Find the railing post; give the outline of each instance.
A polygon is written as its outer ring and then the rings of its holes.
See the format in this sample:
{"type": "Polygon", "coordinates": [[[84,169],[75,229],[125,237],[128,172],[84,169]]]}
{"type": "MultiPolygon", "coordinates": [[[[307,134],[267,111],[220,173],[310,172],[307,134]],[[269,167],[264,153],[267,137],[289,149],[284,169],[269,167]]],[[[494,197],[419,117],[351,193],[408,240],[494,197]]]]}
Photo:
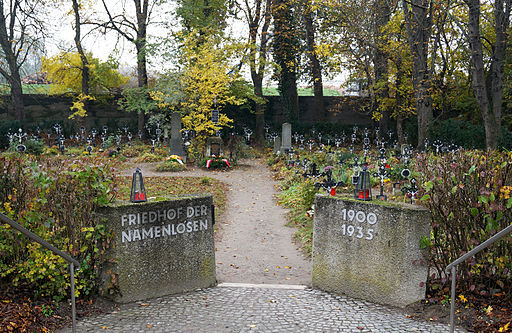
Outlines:
{"type": "Polygon", "coordinates": [[[74,267],[73,263],[70,263],[69,265],[71,282],[70,280],[71,292],[72,320],[72,333],[76,333],[76,312],[75,295],[74,276],[74,267]]]}
{"type": "Polygon", "coordinates": [[[453,265],[451,271],[451,279],[452,277],[451,286],[451,298],[450,319],[450,333],[454,333],[454,321],[455,309],[455,305],[456,299],[455,301],[456,287],[456,265],[453,265]]]}

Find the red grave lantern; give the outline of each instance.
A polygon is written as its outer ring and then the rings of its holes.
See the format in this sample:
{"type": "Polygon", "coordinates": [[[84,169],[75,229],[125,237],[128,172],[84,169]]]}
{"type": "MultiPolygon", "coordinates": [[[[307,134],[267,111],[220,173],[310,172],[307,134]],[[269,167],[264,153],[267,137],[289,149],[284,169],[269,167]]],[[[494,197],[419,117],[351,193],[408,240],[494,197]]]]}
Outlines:
{"type": "Polygon", "coordinates": [[[147,201],[145,189],[142,175],[141,170],[137,167],[134,173],[133,174],[131,190],[130,201],[134,203],[141,202],[145,202],[147,201]]]}
{"type": "Polygon", "coordinates": [[[370,178],[370,174],[368,170],[368,168],[366,162],[359,174],[359,176],[355,188],[354,198],[358,200],[369,201],[373,200],[372,199],[371,186],[370,178]]]}

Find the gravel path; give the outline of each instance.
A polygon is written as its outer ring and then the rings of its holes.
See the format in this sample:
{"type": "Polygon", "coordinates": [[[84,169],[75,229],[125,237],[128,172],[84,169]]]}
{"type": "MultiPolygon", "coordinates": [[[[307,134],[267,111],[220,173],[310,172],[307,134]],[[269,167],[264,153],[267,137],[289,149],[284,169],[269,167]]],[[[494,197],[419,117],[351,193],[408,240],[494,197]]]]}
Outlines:
{"type": "MultiPolygon", "coordinates": [[[[276,204],[275,196],[277,183],[272,179],[270,172],[261,160],[243,160],[237,168],[226,171],[211,171],[195,168],[188,171],[176,173],[154,172],[154,164],[142,164],[138,165],[144,176],[194,176],[199,177],[206,176],[220,180],[228,184],[229,189],[225,214],[217,222],[220,227],[216,236],[216,248],[217,278],[219,283],[226,282],[265,284],[290,284],[311,285],[311,260],[304,256],[293,239],[295,229],[285,226],[286,222],[285,216],[286,210],[276,204]]],[[[131,175],[134,170],[125,170],[124,175],[131,175]]]]}

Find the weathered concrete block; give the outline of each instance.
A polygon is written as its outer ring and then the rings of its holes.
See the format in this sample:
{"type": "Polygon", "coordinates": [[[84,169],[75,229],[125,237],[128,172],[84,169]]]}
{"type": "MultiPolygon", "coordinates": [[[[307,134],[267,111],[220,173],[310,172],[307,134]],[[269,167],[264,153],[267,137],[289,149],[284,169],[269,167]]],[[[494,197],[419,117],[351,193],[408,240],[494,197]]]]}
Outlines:
{"type": "Polygon", "coordinates": [[[428,237],[430,232],[430,212],[422,207],[406,204],[377,201],[368,202],[317,194],[315,204],[314,232],[313,236],[312,285],[316,288],[378,303],[402,307],[425,298],[425,284],[428,272],[426,253],[420,246],[420,240],[422,236],[428,237]]]}
{"type": "Polygon", "coordinates": [[[106,296],[121,303],[151,298],[209,287],[216,285],[214,237],[212,222],[212,198],[209,194],[168,199],[163,201],[140,203],[135,204],[127,202],[102,208],[97,214],[100,222],[105,223],[107,228],[114,232],[114,246],[108,253],[113,260],[104,270],[103,279],[103,289],[107,291],[106,296]],[[108,294],[112,287],[112,273],[116,277],[118,292],[108,294]]]}

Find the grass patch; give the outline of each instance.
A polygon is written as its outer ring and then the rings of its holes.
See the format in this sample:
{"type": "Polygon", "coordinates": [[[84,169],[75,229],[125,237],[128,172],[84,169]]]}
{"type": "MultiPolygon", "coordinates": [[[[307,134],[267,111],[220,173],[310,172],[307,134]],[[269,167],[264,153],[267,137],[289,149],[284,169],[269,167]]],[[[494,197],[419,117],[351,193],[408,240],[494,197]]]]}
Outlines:
{"type": "Polygon", "coordinates": [[[290,210],[287,216],[289,221],[288,226],[292,226],[298,228],[295,234],[295,238],[300,242],[303,250],[307,255],[311,257],[312,253],[313,226],[314,221],[312,216],[308,215],[304,209],[297,208],[290,210]]]}
{"type": "MultiPolygon", "coordinates": [[[[162,197],[172,195],[201,194],[211,194],[213,197],[213,202],[216,208],[215,211],[216,219],[224,212],[226,204],[227,192],[227,185],[221,181],[207,177],[144,177],[144,183],[147,196],[150,200],[154,197],[162,197]],[[209,178],[208,182],[204,182],[204,178],[209,178]]],[[[118,177],[118,193],[116,199],[126,201],[130,200],[130,194],[132,178],[131,176],[118,177]]]]}
{"type": "MultiPolygon", "coordinates": [[[[49,94],[50,89],[51,85],[49,84],[22,84],[23,95],[24,94],[49,94]]],[[[5,95],[11,94],[10,93],[10,85],[6,84],[0,84],[0,94],[5,95]]]]}

